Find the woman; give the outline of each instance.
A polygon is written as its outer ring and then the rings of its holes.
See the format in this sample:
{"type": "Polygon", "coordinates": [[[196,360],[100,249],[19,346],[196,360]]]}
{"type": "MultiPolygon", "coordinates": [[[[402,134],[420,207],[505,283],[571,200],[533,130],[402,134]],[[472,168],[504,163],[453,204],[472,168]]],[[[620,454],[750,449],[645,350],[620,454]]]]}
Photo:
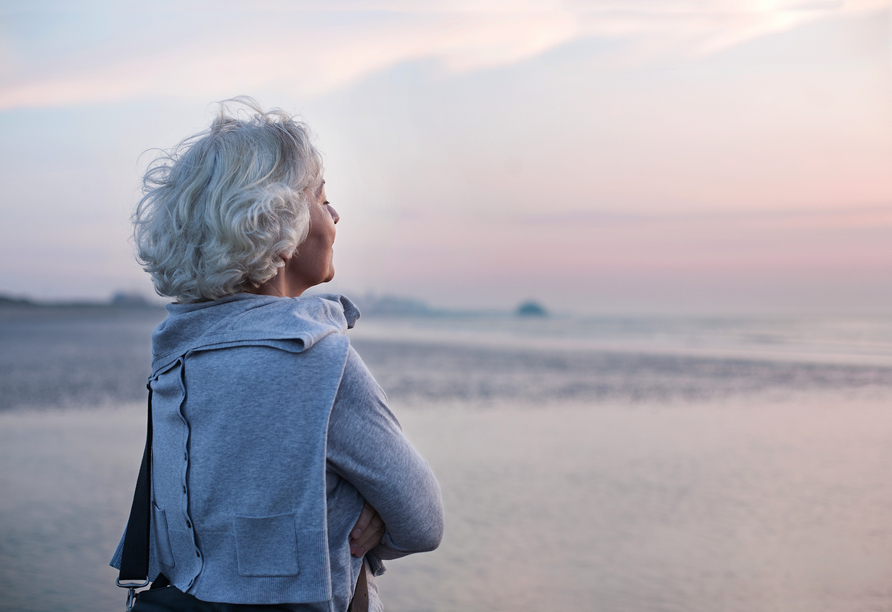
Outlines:
{"type": "MultiPolygon", "coordinates": [[[[233,115],[225,103],[209,130],[186,140],[151,166],[144,179],[145,193],[134,214],[134,235],[140,262],[151,275],[157,293],[176,299],[153,335],[152,392],[153,430],[150,577],[162,573],[175,588],[200,601],[247,605],[277,605],[276,609],[346,611],[359,578],[368,578],[369,609],[381,609],[372,577],[384,571],[381,561],[436,548],[443,534],[443,512],[438,484],[428,466],[403,435],[383,393],[344,334],[360,314],[347,298],[332,295],[301,297],[306,290],[333,278],[332,248],[339,216],[326,198],[322,163],[305,126],[279,110],[265,112],[248,98],[230,101],[247,108],[247,114],[233,115]]],[[[119,567],[121,546],[111,564],[119,567]]]]}

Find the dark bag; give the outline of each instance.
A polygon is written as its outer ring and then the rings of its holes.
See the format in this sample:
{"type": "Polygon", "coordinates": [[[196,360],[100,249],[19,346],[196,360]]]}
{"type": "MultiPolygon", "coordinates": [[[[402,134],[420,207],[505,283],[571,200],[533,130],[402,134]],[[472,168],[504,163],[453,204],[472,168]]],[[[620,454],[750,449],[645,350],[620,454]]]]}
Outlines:
{"type": "Polygon", "coordinates": [[[165,577],[161,574],[152,584],[152,588],[137,593],[132,612],[271,612],[279,611],[288,612],[289,608],[275,605],[262,605],[228,604],[202,601],[173,587],[168,585],[165,577]],[[158,583],[164,584],[159,588],[158,583]]]}
{"type": "Polygon", "coordinates": [[[161,575],[152,582],[152,588],[137,593],[135,603],[132,608],[132,612],[211,612],[214,608],[190,595],[186,594],[167,583],[167,578],[161,575]]]}
{"type": "MultiPolygon", "coordinates": [[[[139,591],[135,590],[149,585],[148,573],[149,557],[151,492],[151,461],[153,430],[152,425],[152,389],[148,384],[148,407],[147,438],[133,499],[122,551],[121,565],[117,585],[128,590],[125,612],[255,612],[271,612],[280,608],[274,605],[238,605],[204,602],[171,586],[167,578],[162,574],[155,578],[150,589],[139,591]]],[[[362,567],[348,612],[367,612],[369,599],[365,563],[362,567]]]]}

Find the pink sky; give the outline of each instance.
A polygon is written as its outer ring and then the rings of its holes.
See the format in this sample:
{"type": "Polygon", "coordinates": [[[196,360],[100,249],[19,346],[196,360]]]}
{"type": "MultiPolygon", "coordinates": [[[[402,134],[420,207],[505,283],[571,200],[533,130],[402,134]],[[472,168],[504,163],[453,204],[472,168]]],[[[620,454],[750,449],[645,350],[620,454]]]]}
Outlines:
{"type": "Polygon", "coordinates": [[[689,2],[632,0],[625,2],[468,2],[318,4],[267,1],[245,13],[238,3],[202,3],[8,2],[0,12],[0,185],[0,292],[44,298],[105,298],[117,289],[151,291],[129,252],[127,222],[148,148],[170,146],[208,121],[211,102],[242,93],[302,114],[318,134],[326,158],[328,194],[342,215],[336,247],[337,291],[400,293],[444,306],[512,308],[520,299],[537,298],[556,309],[577,311],[888,311],[892,303],[892,23],[890,2],[689,2]]]}

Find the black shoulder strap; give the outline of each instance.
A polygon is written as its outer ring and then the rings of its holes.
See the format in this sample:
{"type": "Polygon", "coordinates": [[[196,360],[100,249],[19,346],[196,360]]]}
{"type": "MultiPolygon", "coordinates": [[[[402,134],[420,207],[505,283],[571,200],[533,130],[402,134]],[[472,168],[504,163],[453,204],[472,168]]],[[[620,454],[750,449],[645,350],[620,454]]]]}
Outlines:
{"type": "Polygon", "coordinates": [[[148,579],[150,524],[152,440],[153,436],[152,419],[152,387],[148,384],[148,415],[146,444],[140,468],[123,546],[119,578],[119,582],[135,580],[143,581],[148,579]]]}

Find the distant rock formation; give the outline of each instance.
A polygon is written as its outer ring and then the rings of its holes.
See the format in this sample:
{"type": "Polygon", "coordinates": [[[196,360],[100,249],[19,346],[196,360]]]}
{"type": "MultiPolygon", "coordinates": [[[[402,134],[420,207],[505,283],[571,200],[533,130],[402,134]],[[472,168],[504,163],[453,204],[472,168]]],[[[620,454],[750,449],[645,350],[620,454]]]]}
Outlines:
{"type": "Polygon", "coordinates": [[[146,307],[151,305],[149,301],[142,294],[130,292],[115,292],[110,301],[110,304],[114,306],[129,307],[146,307]]]}
{"type": "Polygon", "coordinates": [[[16,298],[4,295],[0,295],[0,307],[7,306],[22,306],[31,307],[36,305],[29,300],[22,298],[16,298]]]}
{"type": "Polygon", "coordinates": [[[548,316],[548,313],[544,307],[537,302],[533,301],[527,301],[518,306],[515,312],[516,316],[527,317],[544,317],[548,316]]]}
{"type": "Polygon", "coordinates": [[[429,316],[437,313],[422,301],[388,295],[379,296],[374,294],[368,294],[354,300],[362,313],[368,315],[399,316],[409,315],[414,316],[429,316]]]}

